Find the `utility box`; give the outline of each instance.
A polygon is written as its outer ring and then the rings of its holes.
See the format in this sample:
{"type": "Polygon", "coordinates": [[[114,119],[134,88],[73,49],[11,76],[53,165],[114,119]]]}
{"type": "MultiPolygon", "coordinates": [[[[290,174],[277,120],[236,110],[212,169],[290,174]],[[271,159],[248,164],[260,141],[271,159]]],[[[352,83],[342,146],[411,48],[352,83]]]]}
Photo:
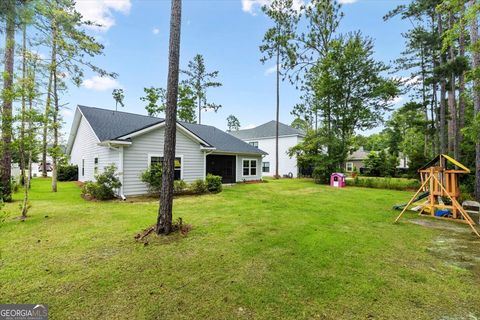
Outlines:
{"type": "Polygon", "coordinates": [[[345,182],[346,176],[342,173],[332,173],[330,179],[330,185],[333,187],[342,188],[346,186],[346,180],[345,182]]]}

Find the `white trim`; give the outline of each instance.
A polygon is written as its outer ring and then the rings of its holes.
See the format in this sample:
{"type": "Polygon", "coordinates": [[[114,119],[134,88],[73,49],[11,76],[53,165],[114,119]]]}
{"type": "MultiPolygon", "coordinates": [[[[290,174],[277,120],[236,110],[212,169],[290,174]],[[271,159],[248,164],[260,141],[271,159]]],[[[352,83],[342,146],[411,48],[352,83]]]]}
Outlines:
{"type": "MultiPolygon", "coordinates": [[[[178,155],[176,154],[174,158],[180,158],[181,163],[180,174],[180,179],[183,180],[184,174],[184,155],[178,155]]],[[[151,165],[151,157],[164,157],[164,155],[159,153],[148,153],[147,164],[148,167],[152,166],[151,165]]],[[[175,169],[174,170],[175,172],[175,169]]]]}
{"type": "Polygon", "coordinates": [[[124,145],[130,145],[133,143],[130,141],[126,141],[110,140],[106,140],[96,144],[100,146],[105,146],[109,147],[113,145],[119,145],[117,146],[124,145]]]}
{"type": "Polygon", "coordinates": [[[346,172],[353,172],[354,170],[354,163],[352,162],[346,162],[345,168],[346,172]],[[349,164],[351,165],[351,169],[350,170],[348,169],[349,164]]]}
{"type": "Polygon", "coordinates": [[[242,171],[242,177],[251,177],[258,176],[258,159],[248,158],[242,158],[242,167],[241,165],[242,171]],[[244,169],[243,162],[245,161],[249,161],[249,175],[244,175],[243,171],[244,169]],[[255,165],[256,170],[256,174],[254,175],[251,174],[251,170],[252,166],[251,165],[251,161],[255,161],[256,163],[256,167],[255,165]]]}
{"type": "MultiPolygon", "coordinates": [[[[165,126],[165,121],[162,122],[131,133],[120,137],[117,138],[119,139],[125,139],[135,137],[165,126]]],[[[210,144],[205,141],[194,134],[189,130],[177,122],[176,124],[176,128],[179,129],[188,136],[192,139],[208,146],[210,146],[210,144]]]]}

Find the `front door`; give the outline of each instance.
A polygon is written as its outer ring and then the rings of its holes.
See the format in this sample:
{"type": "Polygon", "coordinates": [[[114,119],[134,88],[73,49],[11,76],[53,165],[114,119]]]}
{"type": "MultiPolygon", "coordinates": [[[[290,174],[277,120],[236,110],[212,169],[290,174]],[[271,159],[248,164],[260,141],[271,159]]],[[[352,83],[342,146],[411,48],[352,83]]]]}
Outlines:
{"type": "Polygon", "coordinates": [[[222,176],[222,183],[236,183],[236,176],[235,172],[236,166],[236,156],[218,155],[207,155],[206,160],[207,161],[206,168],[206,172],[215,175],[222,176]]]}

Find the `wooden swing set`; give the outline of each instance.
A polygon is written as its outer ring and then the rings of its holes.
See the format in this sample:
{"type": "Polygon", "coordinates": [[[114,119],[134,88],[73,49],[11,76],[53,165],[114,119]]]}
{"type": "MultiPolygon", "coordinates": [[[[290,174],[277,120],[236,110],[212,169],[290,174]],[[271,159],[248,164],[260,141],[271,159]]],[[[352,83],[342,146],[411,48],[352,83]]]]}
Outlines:
{"type": "Polygon", "coordinates": [[[479,233],[474,226],[475,222],[457,200],[460,194],[458,178],[459,174],[471,173],[469,169],[454,159],[444,154],[440,154],[424,166],[418,170],[422,182],[421,186],[399,214],[395,221],[398,221],[409,206],[423,198],[428,197],[423,203],[418,205],[419,214],[441,219],[452,220],[459,222],[468,224],[476,235],[480,237],[479,233]],[[447,161],[454,165],[454,169],[447,169],[447,161]],[[443,198],[447,197],[450,201],[450,204],[445,204],[443,198]]]}

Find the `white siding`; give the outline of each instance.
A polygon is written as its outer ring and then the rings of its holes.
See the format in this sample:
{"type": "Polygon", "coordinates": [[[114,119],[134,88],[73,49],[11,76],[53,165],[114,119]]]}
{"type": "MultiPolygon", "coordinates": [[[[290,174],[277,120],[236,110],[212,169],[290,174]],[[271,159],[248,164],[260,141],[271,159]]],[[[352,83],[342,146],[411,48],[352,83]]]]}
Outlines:
{"type": "MultiPolygon", "coordinates": [[[[282,176],[287,174],[292,173],[294,177],[298,176],[297,158],[294,155],[291,159],[288,155],[288,150],[299,143],[304,139],[298,136],[287,136],[285,137],[279,137],[279,174],[282,176]]],[[[247,142],[258,142],[258,148],[268,153],[261,161],[270,163],[270,172],[266,173],[263,173],[263,176],[273,176],[275,173],[275,138],[263,138],[261,139],[254,139],[244,140],[247,142]]]]}
{"type": "MultiPolygon", "coordinates": [[[[164,142],[164,128],[160,128],[136,137],[132,138],[132,145],[124,148],[124,195],[133,195],[146,194],[148,190],[146,185],[141,181],[140,177],[141,173],[147,169],[149,162],[148,156],[151,155],[163,156],[164,142]]],[[[187,182],[191,182],[196,179],[204,179],[205,162],[204,153],[200,148],[200,144],[177,130],[176,145],[176,157],[182,156],[182,179],[187,182]]]]}
{"type": "Polygon", "coordinates": [[[236,181],[239,182],[245,180],[250,181],[255,180],[259,180],[262,178],[261,165],[262,161],[262,157],[260,156],[238,155],[237,154],[236,160],[237,158],[236,171],[236,181]],[[244,176],[243,173],[243,160],[248,160],[256,160],[257,162],[257,168],[256,172],[257,174],[253,176],[244,176]]]}
{"type": "Polygon", "coordinates": [[[111,149],[107,147],[98,145],[99,141],[87,121],[82,117],[72,146],[70,162],[78,166],[79,173],[78,177],[79,181],[85,181],[94,180],[94,158],[99,157],[99,162],[98,166],[99,172],[103,172],[103,168],[111,164],[115,164],[118,169],[119,167],[119,155],[118,151],[111,149]],[[84,175],[82,175],[82,159],[85,159],[85,166],[84,175]]]}

